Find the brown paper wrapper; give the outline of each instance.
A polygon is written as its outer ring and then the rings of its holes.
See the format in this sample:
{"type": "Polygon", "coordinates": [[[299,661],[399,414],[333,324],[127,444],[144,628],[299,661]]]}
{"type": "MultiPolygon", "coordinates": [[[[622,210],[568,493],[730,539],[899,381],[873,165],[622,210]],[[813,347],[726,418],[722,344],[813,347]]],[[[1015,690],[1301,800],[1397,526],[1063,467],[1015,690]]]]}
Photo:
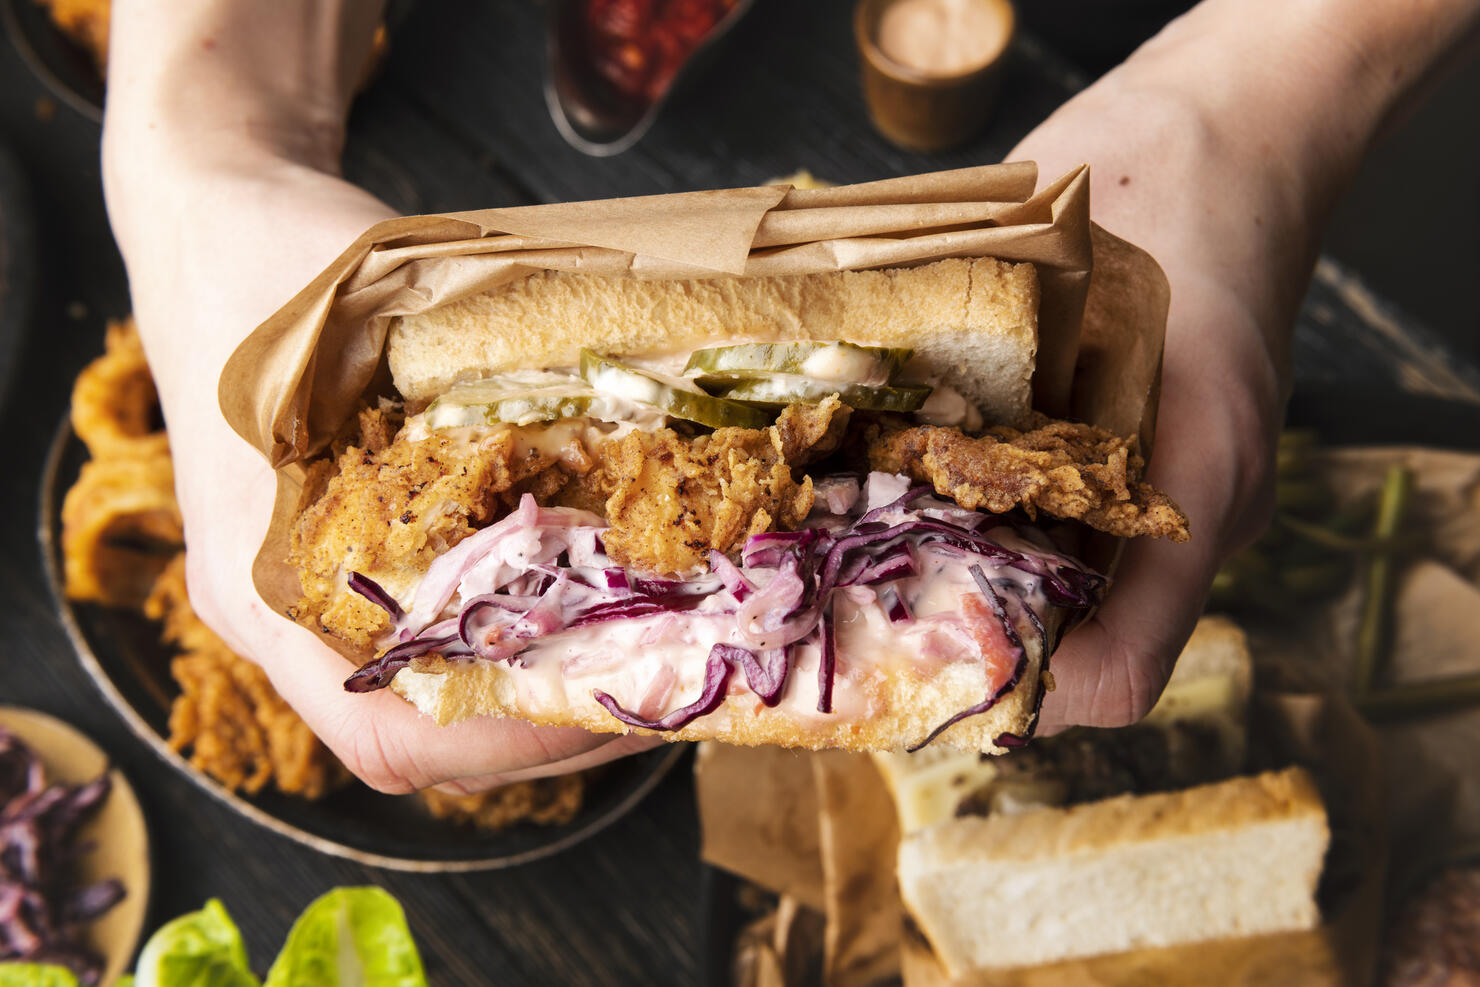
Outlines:
{"type": "MultiPolygon", "coordinates": [[[[1328,694],[1291,692],[1262,696],[1257,700],[1251,732],[1253,770],[1299,763],[1309,768],[1318,780],[1331,822],[1332,844],[1319,892],[1324,923],[1315,930],[1141,950],[1041,966],[986,972],[951,980],[903,912],[894,878],[899,839],[887,787],[867,756],[837,752],[809,755],[818,801],[819,862],[806,865],[810,874],[820,870],[827,904],[824,967],[829,987],[866,987],[902,977],[906,987],[1064,987],[1068,985],[1265,985],[1269,984],[1362,985],[1370,983],[1378,949],[1386,859],[1382,782],[1374,736],[1345,701],[1328,694]]],[[[756,751],[711,744],[711,756],[696,762],[705,858],[755,881],[756,862],[782,849],[758,831],[712,830],[708,822],[740,808],[735,803],[707,801],[721,791],[742,791],[752,770],[764,770],[756,751]],[[719,787],[710,774],[728,779],[719,787]]]]}
{"type": "Polygon", "coordinates": [[[873,867],[880,849],[897,847],[900,837],[892,797],[868,755],[830,750],[812,757],[814,782],[817,790],[819,843],[827,917],[824,939],[824,981],[837,986],[878,984],[892,977],[899,968],[898,947],[904,914],[899,899],[893,867],[873,867]]]}
{"type": "Polygon", "coordinates": [[[695,763],[696,796],[704,839],[701,858],[711,865],[742,875],[764,888],[818,910],[826,908],[818,826],[818,803],[811,758],[802,753],[779,747],[740,748],[717,744],[700,744],[695,763]]]}
{"type": "Polygon", "coordinates": [[[1036,165],[1016,163],[928,174],[808,191],[776,186],[513,208],[390,220],[374,226],[240,346],[223,372],[219,397],[227,421],[278,469],[279,489],[273,520],[253,572],[260,594],[279,613],[298,602],[297,576],[285,565],[288,530],[302,484],[302,462],[324,450],[364,399],[388,391],[383,352],[390,320],[444,305],[544,269],[649,279],[705,278],[729,275],[791,275],[923,263],[951,256],[984,256],[1036,264],[1041,287],[1035,405],[1049,414],[1073,416],[1124,435],[1140,432],[1147,449],[1168,301],[1166,278],[1150,256],[1089,223],[1089,169],[1081,166],[1035,193],[1036,165]]]}

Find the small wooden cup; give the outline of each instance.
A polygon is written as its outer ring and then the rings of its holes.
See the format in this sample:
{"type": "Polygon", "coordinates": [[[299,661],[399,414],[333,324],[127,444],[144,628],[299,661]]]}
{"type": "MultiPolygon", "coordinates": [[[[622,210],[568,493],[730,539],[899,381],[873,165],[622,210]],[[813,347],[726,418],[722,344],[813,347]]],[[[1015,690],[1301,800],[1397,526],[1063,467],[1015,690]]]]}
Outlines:
{"type": "Polygon", "coordinates": [[[1000,91],[1004,65],[1016,34],[1016,15],[1011,0],[980,0],[998,9],[1007,26],[1006,39],[1000,51],[983,65],[963,74],[947,76],[927,75],[888,58],[878,46],[878,29],[885,10],[896,0],[860,0],[855,9],[854,30],[859,56],[865,100],[874,126],[890,141],[909,150],[928,152],[943,150],[965,142],[979,132],[995,108],[1000,91]]]}

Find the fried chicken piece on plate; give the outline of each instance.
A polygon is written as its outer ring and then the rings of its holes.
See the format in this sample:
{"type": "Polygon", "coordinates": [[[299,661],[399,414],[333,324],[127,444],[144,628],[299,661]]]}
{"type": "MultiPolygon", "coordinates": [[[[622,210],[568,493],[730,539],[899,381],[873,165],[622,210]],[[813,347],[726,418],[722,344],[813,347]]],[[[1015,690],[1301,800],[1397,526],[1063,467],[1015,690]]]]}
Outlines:
{"type": "Polygon", "coordinates": [[[179,553],[158,577],[143,609],[146,616],[164,623],[163,640],[182,649],[171,661],[171,673],[182,691],[172,701],[169,722],[169,744],[176,750],[188,753],[191,764],[232,789],[254,794],[271,782],[281,792],[315,800],[350,779],[344,768],[278,693],[259,666],[236,655],[196,614],[189,601],[185,580],[185,553],[179,553]]]}

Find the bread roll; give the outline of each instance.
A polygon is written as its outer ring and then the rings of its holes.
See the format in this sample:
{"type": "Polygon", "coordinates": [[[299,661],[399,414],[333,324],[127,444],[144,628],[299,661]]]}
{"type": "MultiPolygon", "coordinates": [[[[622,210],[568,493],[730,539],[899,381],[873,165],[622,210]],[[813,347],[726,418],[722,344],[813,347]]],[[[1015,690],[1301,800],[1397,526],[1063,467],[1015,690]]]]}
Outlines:
{"type": "Polygon", "coordinates": [[[655,281],[542,271],[495,291],[394,321],[388,339],[388,358],[396,388],[410,400],[430,400],[456,382],[512,370],[575,367],[582,347],[623,356],[686,355],[694,349],[732,342],[804,339],[915,348],[917,364],[911,370],[938,377],[971,399],[990,423],[1017,424],[1028,411],[1037,344],[1038,281],[1034,267],[986,258],[950,258],[918,267],[774,277],[655,281]]]}

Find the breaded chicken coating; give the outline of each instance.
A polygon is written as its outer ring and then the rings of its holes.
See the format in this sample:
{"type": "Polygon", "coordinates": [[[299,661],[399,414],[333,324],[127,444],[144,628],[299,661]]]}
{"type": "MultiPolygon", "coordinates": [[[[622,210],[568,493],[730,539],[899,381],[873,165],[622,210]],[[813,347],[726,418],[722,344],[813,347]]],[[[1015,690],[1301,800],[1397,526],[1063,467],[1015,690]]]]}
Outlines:
{"type": "MultiPolygon", "coordinates": [[[[358,571],[403,601],[436,556],[513,509],[521,493],[530,492],[541,505],[580,507],[604,515],[610,526],[603,543],[612,560],[643,572],[666,575],[690,571],[705,561],[710,550],[732,551],[750,534],[798,526],[813,506],[811,480],[794,478],[792,470],[837,449],[850,413],[835,397],[815,406],[793,405],[766,429],[722,428],[710,434],[685,437],[669,429],[629,433],[617,439],[571,439],[554,452],[536,438],[542,426],[496,428],[474,439],[454,432],[434,432],[422,438],[403,435],[378,452],[358,443],[346,449],[332,466],[320,464],[311,470],[302,512],[292,534],[290,562],[298,569],[304,598],[296,618],[319,626],[358,647],[367,647],[390,626],[384,611],[347,588],[348,574],[358,571]]],[[[361,419],[362,441],[376,419],[361,419]]]]}
{"type": "Polygon", "coordinates": [[[1058,518],[1078,520],[1096,529],[1122,537],[1163,536],[1180,543],[1189,540],[1187,518],[1167,496],[1141,480],[1145,465],[1133,442],[1096,427],[1035,416],[1027,431],[1000,426],[979,437],[966,436],[957,428],[930,426],[876,428],[867,448],[871,469],[904,474],[933,485],[936,492],[967,508],[1003,513],[1020,507],[1032,518],[1040,511],[1058,518]]]}
{"type": "Polygon", "coordinates": [[[611,528],[603,540],[614,562],[644,571],[669,574],[702,567],[711,549],[730,553],[752,534],[798,527],[813,505],[811,477],[795,478],[792,470],[837,449],[850,414],[835,396],[816,406],[792,405],[782,412],[775,424],[765,429],[721,428],[711,434],[685,438],[668,429],[629,433],[624,438],[603,444],[596,452],[597,469],[582,483],[605,496],[604,514],[611,528]]]}
{"type": "Polygon", "coordinates": [[[316,618],[323,627],[358,646],[366,646],[389,625],[385,611],[347,589],[349,572],[361,572],[398,597],[407,594],[435,557],[510,510],[524,490],[548,500],[569,478],[561,459],[519,442],[514,430],[498,430],[474,442],[439,432],[415,441],[397,440],[378,452],[352,445],[337,460],[338,472],[322,484],[324,493],[303,511],[292,533],[289,561],[299,570],[304,606],[296,618],[316,618]]]}

